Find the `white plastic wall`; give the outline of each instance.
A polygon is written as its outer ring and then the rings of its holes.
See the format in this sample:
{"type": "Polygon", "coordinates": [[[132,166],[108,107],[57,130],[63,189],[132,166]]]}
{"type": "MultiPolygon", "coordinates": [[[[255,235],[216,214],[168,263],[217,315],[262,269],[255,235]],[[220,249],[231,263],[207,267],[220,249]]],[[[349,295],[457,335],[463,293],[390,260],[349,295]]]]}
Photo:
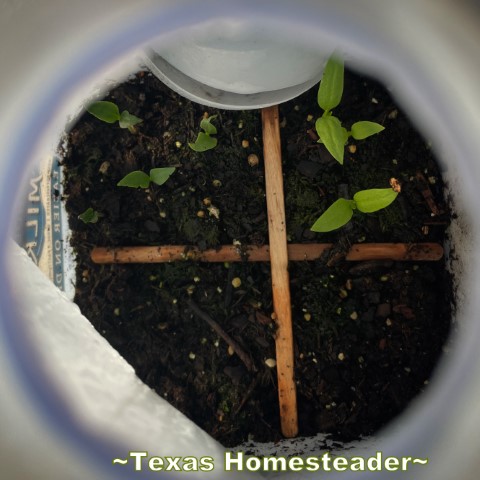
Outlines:
{"type": "MultiPolygon", "coordinates": [[[[73,305],[66,301],[9,242],[17,192],[28,166],[54,147],[70,115],[78,110],[82,100],[93,93],[96,85],[109,78],[111,70],[155,35],[216,18],[243,20],[298,44],[335,46],[347,52],[360,69],[371,71],[383,79],[436,147],[453,181],[456,204],[473,244],[477,244],[480,221],[476,212],[477,189],[480,182],[480,115],[479,15],[455,2],[429,0],[396,2],[388,0],[260,1],[135,1],[78,2],[21,0],[0,3],[1,68],[0,167],[0,362],[3,385],[0,391],[0,460],[2,479],[150,478],[110,464],[113,457],[125,455],[128,450],[151,450],[151,455],[209,455],[218,458],[212,477],[221,477],[221,447],[136,380],[132,371],[94,331],[73,305]]],[[[462,256],[461,307],[457,316],[458,331],[427,392],[376,440],[386,455],[430,457],[429,466],[415,469],[414,478],[477,479],[480,417],[480,350],[476,344],[480,334],[479,256],[474,250],[465,249],[462,256]]],[[[359,474],[339,473],[336,478],[411,478],[410,471],[405,475],[382,472],[359,474]]]]}

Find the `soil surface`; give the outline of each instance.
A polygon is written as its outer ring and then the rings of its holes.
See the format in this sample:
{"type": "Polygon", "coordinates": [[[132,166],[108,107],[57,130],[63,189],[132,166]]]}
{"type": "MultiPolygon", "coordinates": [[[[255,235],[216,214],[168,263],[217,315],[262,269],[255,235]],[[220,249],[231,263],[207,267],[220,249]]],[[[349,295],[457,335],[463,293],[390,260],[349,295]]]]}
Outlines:
{"type": "MultiPolygon", "coordinates": [[[[139,72],[133,79],[111,90],[107,98],[143,120],[135,133],[104,123],[86,113],[70,131],[64,161],[66,169],[65,196],[77,261],[76,302],[95,327],[132,366],[143,381],[227,447],[249,440],[272,441],[281,439],[275,371],[264,362],[275,357],[269,263],[208,264],[185,261],[163,264],[123,265],[94,265],[89,258],[93,246],[164,245],[195,245],[203,250],[223,244],[259,245],[268,244],[260,112],[220,111],[191,103],[172,92],[148,72],[139,72]],[[130,171],[175,165],[176,171],[163,186],[152,185],[148,190],[115,186],[130,171]],[[204,111],[216,116],[218,147],[203,153],[195,153],[187,145],[196,138],[204,111]],[[245,350],[250,362],[243,362],[204,319],[212,319],[245,350]],[[83,224],[77,217],[90,206],[102,215],[96,224],[83,224]],[[259,164],[251,166],[247,159],[250,154],[258,155],[259,164]],[[235,288],[231,282],[236,278],[242,283],[235,288]]],[[[343,441],[374,433],[404,409],[427,385],[448,334],[450,319],[450,283],[442,262],[421,263],[384,261],[346,262],[342,256],[350,244],[360,242],[443,242],[449,219],[440,172],[427,142],[419,135],[385,89],[375,81],[346,72],[343,102],[334,112],[347,127],[359,119],[383,123],[386,131],[363,141],[349,143],[343,168],[314,140],[314,121],[322,113],[316,102],[317,87],[280,107],[288,235],[291,242],[335,242],[334,251],[316,262],[290,262],[300,435],[328,432],[343,441]],[[356,214],[349,226],[329,234],[313,234],[308,228],[335,199],[368,188],[388,188],[391,176],[402,183],[402,192],[390,207],[373,215],[356,214]]]]}

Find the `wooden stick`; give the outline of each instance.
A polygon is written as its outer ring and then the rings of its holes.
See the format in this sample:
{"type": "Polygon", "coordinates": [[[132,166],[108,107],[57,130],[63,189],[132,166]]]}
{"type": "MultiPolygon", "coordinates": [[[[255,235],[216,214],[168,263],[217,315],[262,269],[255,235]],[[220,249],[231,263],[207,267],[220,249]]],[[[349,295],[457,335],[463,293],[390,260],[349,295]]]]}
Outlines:
{"type": "Polygon", "coordinates": [[[262,109],[262,116],[266,193],[268,216],[273,302],[277,325],[276,340],[276,355],[281,427],[283,435],[288,438],[295,437],[298,433],[298,422],[296,392],[296,387],[294,377],[294,360],[292,319],[288,265],[288,257],[281,154],[279,118],[278,105],[262,109]]]}
{"type": "MultiPolygon", "coordinates": [[[[246,246],[241,249],[232,245],[224,245],[218,248],[202,251],[197,248],[183,245],[168,245],[163,246],[102,247],[97,247],[92,250],[91,257],[94,263],[102,264],[119,263],[166,263],[174,261],[189,260],[204,262],[238,262],[242,261],[257,262],[270,262],[270,246],[246,246]]],[[[348,261],[383,260],[410,261],[439,261],[443,255],[443,249],[441,245],[436,243],[417,243],[413,244],[399,243],[363,243],[361,244],[353,244],[344,259],[348,261]]],[[[321,257],[334,244],[324,243],[322,244],[288,244],[287,248],[289,261],[312,261],[321,257]]]]}

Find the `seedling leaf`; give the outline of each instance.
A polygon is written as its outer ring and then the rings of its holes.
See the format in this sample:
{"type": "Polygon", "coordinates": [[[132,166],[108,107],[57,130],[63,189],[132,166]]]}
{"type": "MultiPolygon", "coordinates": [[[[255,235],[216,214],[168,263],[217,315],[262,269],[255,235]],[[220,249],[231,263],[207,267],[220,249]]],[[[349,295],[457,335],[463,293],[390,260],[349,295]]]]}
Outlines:
{"type": "Polygon", "coordinates": [[[311,228],[312,231],[322,233],[331,231],[340,228],[350,221],[355,207],[355,202],[351,200],[341,198],[337,200],[319,217],[311,228]]]}
{"type": "Polygon", "coordinates": [[[389,205],[394,201],[398,194],[391,188],[384,189],[372,189],[359,191],[354,196],[354,200],[356,203],[358,210],[364,213],[371,213],[387,207],[389,205]]]}
{"type": "Polygon", "coordinates": [[[150,184],[150,176],[145,173],[141,171],[133,171],[120,180],[117,184],[117,186],[121,186],[135,188],[148,188],[150,184]]]}
{"type": "Polygon", "coordinates": [[[175,171],[175,167],[164,167],[160,168],[155,168],[151,170],[150,171],[150,180],[154,183],[158,185],[163,185],[169,178],[173,173],[175,171]]]}
{"type": "Polygon", "coordinates": [[[127,111],[126,110],[121,113],[119,120],[119,126],[122,128],[129,128],[142,122],[143,120],[131,114],[127,111]]]}
{"type": "Polygon", "coordinates": [[[342,126],[339,119],[331,115],[327,116],[323,116],[317,119],[315,126],[321,141],[325,146],[329,152],[339,163],[343,165],[345,144],[348,138],[347,130],[342,126]]]}
{"type": "Polygon", "coordinates": [[[93,209],[94,208],[88,207],[82,214],[78,215],[78,218],[86,224],[91,223],[96,223],[101,215],[101,214],[93,209]]]}
{"type": "Polygon", "coordinates": [[[320,107],[327,112],[338,106],[342,97],[344,85],[344,63],[342,59],[333,55],[327,61],[320,84],[317,96],[317,100],[320,107]]]}
{"type": "Polygon", "coordinates": [[[211,135],[218,133],[216,127],[210,122],[213,120],[218,116],[216,115],[212,115],[211,117],[201,119],[200,128],[204,130],[206,134],[211,135]]]}
{"type": "Polygon", "coordinates": [[[112,102],[106,101],[98,101],[91,104],[87,109],[88,112],[97,118],[107,123],[114,123],[120,120],[120,115],[118,106],[112,102]]]}
{"type": "Polygon", "coordinates": [[[203,152],[214,148],[217,144],[217,139],[213,137],[206,133],[200,132],[197,137],[196,141],[193,143],[189,143],[189,147],[193,150],[197,152],[203,152]]]}
{"type": "Polygon", "coordinates": [[[378,133],[384,130],[383,126],[377,123],[368,121],[359,121],[352,125],[351,132],[352,137],[357,140],[361,140],[378,133]]]}

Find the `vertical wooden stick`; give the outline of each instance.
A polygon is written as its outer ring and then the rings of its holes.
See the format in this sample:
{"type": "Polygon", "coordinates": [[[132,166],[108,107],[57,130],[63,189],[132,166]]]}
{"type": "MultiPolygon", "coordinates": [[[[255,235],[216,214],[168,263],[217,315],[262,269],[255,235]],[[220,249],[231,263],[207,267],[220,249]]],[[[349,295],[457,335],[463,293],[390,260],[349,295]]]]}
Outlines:
{"type": "Polygon", "coordinates": [[[294,380],[294,364],[292,318],[289,278],[285,212],[282,169],[279,118],[278,106],[274,106],[262,109],[263,138],[267,205],[269,225],[270,256],[274,310],[277,318],[276,355],[281,426],[283,435],[288,438],[298,435],[298,424],[295,381],[294,380]]]}

